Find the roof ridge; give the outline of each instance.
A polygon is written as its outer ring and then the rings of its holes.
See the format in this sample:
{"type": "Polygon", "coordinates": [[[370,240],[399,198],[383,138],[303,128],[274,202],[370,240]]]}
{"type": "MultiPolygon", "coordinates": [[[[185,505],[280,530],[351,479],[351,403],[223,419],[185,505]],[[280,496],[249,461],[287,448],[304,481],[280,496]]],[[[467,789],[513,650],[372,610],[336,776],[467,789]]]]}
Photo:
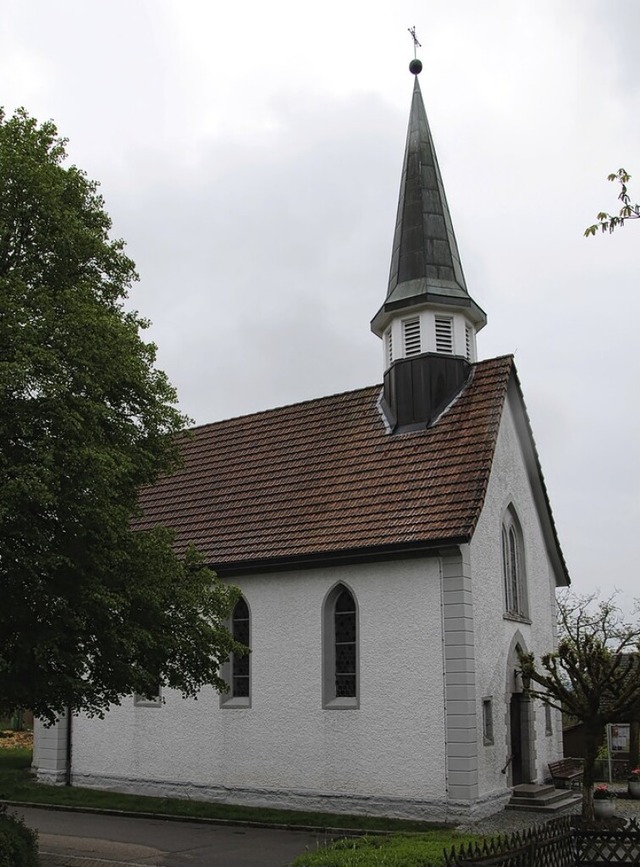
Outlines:
{"type": "Polygon", "coordinates": [[[191,433],[209,427],[234,421],[255,418],[277,412],[337,398],[358,393],[382,388],[382,383],[375,383],[375,384],[347,390],[313,398],[308,398],[300,401],[296,401],[261,410],[257,410],[252,412],[224,418],[209,422],[207,422],[187,428],[183,433],[191,433]]]}
{"type": "MultiPolygon", "coordinates": [[[[184,433],[192,433],[210,427],[235,421],[260,417],[266,415],[315,403],[332,400],[341,397],[383,388],[380,382],[330,394],[283,404],[277,406],[207,422],[187,428],[184,433]]],[[[473,369],[480,368],[508,359],[514,360],[513,354],[506,354],[475,362],[472,366],[473,369]]]]}

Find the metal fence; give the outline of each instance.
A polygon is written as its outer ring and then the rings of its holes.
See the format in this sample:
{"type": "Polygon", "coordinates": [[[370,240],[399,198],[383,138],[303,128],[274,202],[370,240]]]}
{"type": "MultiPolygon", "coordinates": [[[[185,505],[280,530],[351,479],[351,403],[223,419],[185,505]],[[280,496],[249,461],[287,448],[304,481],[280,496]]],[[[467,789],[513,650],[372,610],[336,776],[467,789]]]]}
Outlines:
{"type": "Polygon", "coordinates": [[[445,867],[604,867],[608,865],[640,865],[640,828],[636,820],[590,828],[572,827],[572,817],[564,816],[521,832],[492,838],[480,844],[476,843],[454,848],[444,854],[445,867]]]}
{"type": "Polygon", "coordinates": [[[576,857],[575,864],[579,867],[604,867],[604,865],[640,865],[640,828],[636,819],[631,819],[624,826],[598,829],[576,829],[575,834],[576,857]]]}

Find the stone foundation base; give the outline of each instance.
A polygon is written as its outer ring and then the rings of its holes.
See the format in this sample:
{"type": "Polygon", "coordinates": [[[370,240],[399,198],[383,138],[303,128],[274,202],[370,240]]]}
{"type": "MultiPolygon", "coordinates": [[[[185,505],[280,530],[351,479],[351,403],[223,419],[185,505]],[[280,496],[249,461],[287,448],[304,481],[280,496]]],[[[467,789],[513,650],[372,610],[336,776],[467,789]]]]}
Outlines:
{"type": "Polygon", "coordinates": [[[265,788],[236,788],[217,786],[206,786],[180,781],[147,780],[73,773],[72,785],[124,793],[205,801],[254,807],[358,815],[366,815],[450,824],[483,818],[502,810],[510,798],[510,790],[496,792],[472,802],[447,800],[419,800],[359,794],[325,792],[314,790],[272,790],[265,788]]]}
{"type": "Polygon", "coordinates": [[[40,783],[55,785],[65,785],[67,776],[66,770],[59,770],[37,769],[36,779],[40,783]]]}

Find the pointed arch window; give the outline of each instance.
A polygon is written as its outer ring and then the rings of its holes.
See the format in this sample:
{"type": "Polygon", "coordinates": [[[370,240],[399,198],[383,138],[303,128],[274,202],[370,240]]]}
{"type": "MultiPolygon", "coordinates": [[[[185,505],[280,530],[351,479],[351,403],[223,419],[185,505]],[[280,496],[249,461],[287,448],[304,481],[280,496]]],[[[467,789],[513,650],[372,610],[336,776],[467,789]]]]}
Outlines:
{"type": "Polygon", "coordinates": [[[521,528],[514,509],[510,507],[507,511],[503,522],[501,534],[503,579],[506,614],[521,618],[528,618],[527,594],[523,544],[521,528]]]}
{"type": "MultiPolygon", "coordinates": [[[[221,696],[221,705],[225,707],[249,707],[251,699],[251,654],[240,655],[233,652],[222,670],[222,676],[229,686],[229,692],[221,696]]],[[[234,607],[231,619],[230,630],[234,639],[249,648],[251,647],[251,632],[249,607],[247,601],[242,596],[234,607]]]]}
{"type": "MultiPolygon", "coordinates": [[[[232,691],[234,696],[248,698],[250,694],[250,684],[249,655],[240,656],[233,653],[232,664],[232,691]]],[[[232,620],[232,632],[235,640],[248,647],[250,646],[250,623],[248,606],[244,598],[240,598],[234,608],[232,620]]]]}
{"type": "Polygon", "coordinates": [[[352,592],[343,585],[338,585],[329,595],[325,602],[323,617],[323,703],[324,707],[343,708],[351,708],[358,707],[359,686],[358,681],[359,652],[358,639],[358,613],[356,601],[352,592]]]}

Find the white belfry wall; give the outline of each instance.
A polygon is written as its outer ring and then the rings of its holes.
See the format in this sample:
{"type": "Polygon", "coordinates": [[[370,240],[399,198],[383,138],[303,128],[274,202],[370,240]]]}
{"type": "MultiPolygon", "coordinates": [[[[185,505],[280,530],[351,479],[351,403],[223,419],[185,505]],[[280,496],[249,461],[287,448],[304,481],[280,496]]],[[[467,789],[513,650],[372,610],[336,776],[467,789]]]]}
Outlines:
{"type": "MultiPolygon", "coordinates": [[[[509,771],[501,773],[510,753],[508,722],[510,697],[513,690],[513,660],[509,661],[509,652],[518,640],[524,649],[539,655],[554,648],[556,639],[555,582],[516,429],[511,401],[507,400],[501,423],[485,504],[471,546],[471,562],[474,585],[474,600],[479,741],[479,792],[486,794],[503,789],[509,782],[509,771]],[[503,516],[510,503],[514,506],[521,525],[524,547],[529,623],[504,616],[505,607],[500,538],[503,516]],[[482,699],[491,697],[493,702],[494,745],[484,745],[482,737],[482,699]]],[[[562,756],[562,731],[560,715],[553,711],[553,734],[546,735],[544,706],[536,700],[533,705],[535,720],[534,745],[536,782],[543,782],[548,775],[547,763],[562,756]]]]}
{"type": "Polygon", "coordinates": [[[237,580],[250,606],[252,638],[252,695],[250,708],[224,708],[214,690],[203,690],[197,701],[181,699],[179,695],[166,690],[162,707],[133,707],[133,698],[126,698],[102,720],[81,717],[74,720],[73,784],[283,807],[423,816],[427,804],[443,819],[446,799],[440,575],[438,558],[429,558],[255,576],[237,580]],[[322,709],[322,604],[329,590],[342,580],[357,598],[359,622],[360,707],[356,709],[322,709]]]}
{"type": "MultiPolygon", "coordinates": [[[[392,339],[393,354],[392,362],[405,357],[403,334],[403,323],[405,319],[419,318],[420,324],[420,352],[437,352],[435,322],[436,316],[449,317],[452,321],[453,355],[466,357],[467,342],[466,327],[470,326],[470,344],[471,356],[470,361],[474,362],[476,358],[476,328],[463,312],[453,309],[435,310],[431,307],[420,310],[411,309],[398,312],[390,324],[392,339]]],[[[383,371],[389,367],[388,351],[387,342],[383,339],[383,371]]]]}

